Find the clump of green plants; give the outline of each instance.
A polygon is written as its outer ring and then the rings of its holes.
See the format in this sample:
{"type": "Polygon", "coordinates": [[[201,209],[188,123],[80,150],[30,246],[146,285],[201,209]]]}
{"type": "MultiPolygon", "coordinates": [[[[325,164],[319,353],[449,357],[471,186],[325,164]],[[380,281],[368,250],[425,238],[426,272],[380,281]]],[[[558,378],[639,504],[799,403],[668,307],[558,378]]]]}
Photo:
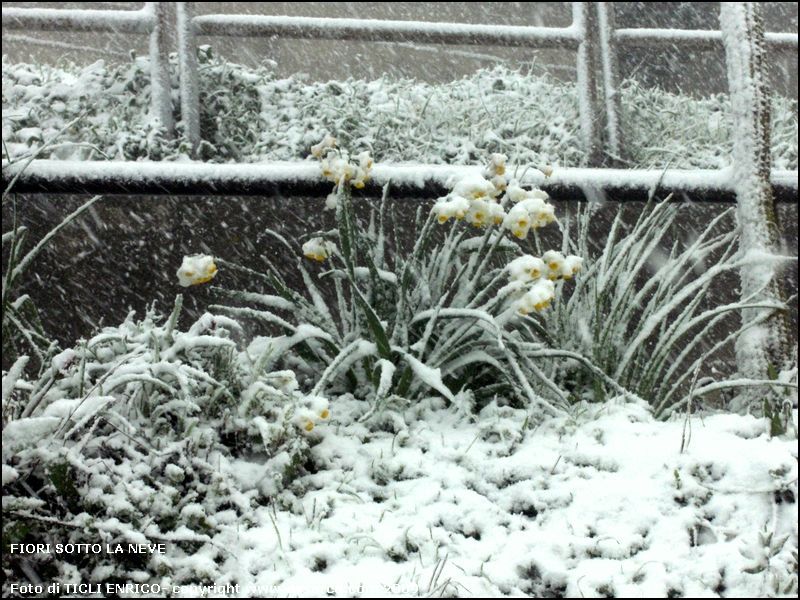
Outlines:
{"type": "Polygon", "coordinates": [[[267,503],[302,472],[319,432],[314,427],[330,417],[326,398],[302,395],[292,371],[266,371],[237,350],[238,323],[225,316],[206,314],[184,331],[177,328],[182,301],[179,295],[172,313],[164,320],[152,309],[139,321],[131,314],[120,326],[106,328],[88,340],[53,356],[38,376],[25,376],[26,355],[19,357],[3,378],[3,544],[40,542],[53,537],[65,543],[168,543],[171,551],[162,555],[111,555],[107,553],[32,559],[23,555],[4,553],[4,567],[27,579],[32,571],[38,578],[68,581],[77,572],[81,581],[134,581],[144,573],[176,583],[200,581],[215,574],[203,570],[226,551],[213,540],[220,526],[236,518],[246,525],[253,506],[267,503]],[[258,479],[238,471],[240,462],[260,465],[258,479]],[[207,561],[189,560],[197,552],[209,557],[207,561]]]}
{"type": "MultiPolygon", "coordinates": [[[[715,360],[726,350],[730,351],[736,339],[778,311],[789,310],[785,303],[757,301],[752,297],[721,303],[714,296],[737,279],[740,269],[759,269],[765,259],[779,264],[788,258],[741,255],[734,207],[721,212],[685,243],[678,234],[677,224],[687,207],[653,197],[633,215],[619,208],[603,244],[597,250],[590,229],[600,207],[589,204],[579,209],[574,217],[563,219],[565,249],[586,257],[584,272],[567,298],[544,316],[554,354],[563,357],[565,350],[590,361],[621,386],[649,402],[656,416],[667,416],[677,410],[691,409],[693,401],[701,402],[705,396],[748,386],[796,388],[796,384],[784,381],[745,381],[732,378],[733,370],[715,371],[715,360]],[[764,309],[758,318],[742,326],[741,311],[748,308],[764,309]]],[[[557,383],[579,395],[589,390],[596,401],[606,397],[601,383],[574,362],[556,363],[548,372],[557,383]]],[[[729,408],[726,400],[717,408],[729,408]]]]}
{"type": "MultiPolygon", "coordinates": [[[[335,215],[334,229],[309,233],[304,243],[293,243],[274,231],[269,232],[294,259],[303,290],[293,289],[275,264],[269,262],[265,273],[249,273],[264,285],[263,293],[217,289],[232,303],[211,306],[212,310],[259,323],[267,334],[263,361],[271,367],[290,368],[308,377],[314,387],[312,393],[330,395],[350,393],[369,400],[374,411],[390,401],[412,400],[431,393],[463,408],[476,408],[494,399],[530,407],[532,415],[559,414],[566,409],[569,398],[541,366],[541,353],[547,350],[548,335],[543,317],[565,288],[581,277],[581,257],[554,251],[527,253],[519,242],[537,237],[537,230],[556,221],[554,209],[542,191],[525,189],[505,174],[505,155],[493,155],[483,175],[467,176],[455,182],[451,192],[431,208],[417,210],[412,249],[402,250],[389,207],[387,185],[379,206],[365,220],[355,209],[352,190],[363,187],[370,174],[371,159],[366,151],[353,157],[328,136],[311,151],[320,161],[321,174],[335,185],[325,204],[335,215]]],[[[582,365],[615,390],[622,389],[586,360],[582,365]]]]}

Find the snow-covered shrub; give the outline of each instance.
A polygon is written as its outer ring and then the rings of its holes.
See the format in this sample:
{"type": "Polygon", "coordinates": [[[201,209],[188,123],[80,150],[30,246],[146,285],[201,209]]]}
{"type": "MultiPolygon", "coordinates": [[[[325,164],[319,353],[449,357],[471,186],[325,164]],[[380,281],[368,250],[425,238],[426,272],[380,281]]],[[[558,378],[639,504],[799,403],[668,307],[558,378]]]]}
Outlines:
{"type": "MultiPolygon", "coordinates": [[[[251,162],[301,159],[326,130],[335,134],[345,146],[366,146],[380,162],[474,164],[500,152],[511,153],[516,164],[579,166],[584,163],[576,85],[527,68],[513,69],[503,66],[480,70],[460,80],[435,84],[385,77],[374,80],[311,82],[301,74],[280,79],[271,65],[252,67],[229,63],[202,46],[199,52],[200,125],[203,142],[198,151],[200,159],[217,162],[251,162]]],[[[130,63],[117,66],[100,62],[87,66],[69,64],[57,66],[2,63],[3,95],[3,138],[10,160],[30,155],[61,134],[41,152],[40,158],[95,160],[177,159],[189,153],[189,145],[180,134],[171,140],[148,118],[150,73],[147,57],[134,57],[130,63]]],[[[718,168],[729,164],[732,130],[728,97],[722,94],[699,98],[626,82],[621,88],[622,118],[630,167],[718,168]]],[[[774,98],[772,134],[774,167],[780,169],[797,169],[797,99],[774,98]]],[[[177,64],[173,56],[170,68],[174,96],[178,88],[177,64]]]]}
{"type": "Polygon", "coordinates": [[[245,520],[253,503],[264,503],[301,472],[316,434],[314,424],[329,418],[325,398],[300,394],[293,372],[254,371],[233,342],[240,326],[228,317],[206,314],[184,332],[177,327],[181,296],[168,320],[159,320],[152,309],[141,321],[130,315],[122,325],[103,329],[96,336],[56,355],[39,377],[25,379],[23,356],[3,377],[3,544],[54,539],[64,543],[168,543],[167,554],[139,555],[80,554],[30,561],[26,556],[4,553],[3,566],[26,578],[25,569],[33,569],[43,580],[66,579],[68,569],[79,569],[82,581],[138,581],[156,576],[172,583],[201,581],[216,574],[196,569],[212,562],[224,551],[210,542],[223,518],[245,520]],[[257,477],[240,478],[236,469],[237,460],[259,465],[257,477]],[[195,560],[194,553],[205,556],[204,562],[195,560]]]}
{"type": "MultiPolygon", "coordinates": [[[[567,298],[544,315],[553,359],[576,357],[589,360],[611,378],[652,405],[656,415],[666,415],[709,393],[753,385],[777,385],[788,389],[797,385],[787,381],[759,382],[731,379],[732,372],[714,372],[714,361],[756,322],[742,328],[740,311],[751,306],[774,310],[764,312],[758,323],[775,311],[789,310],[784,304],[757,302],[749,298],[722,304],[718,299],[719,291],[737,283],[740,268],[762,269],[766,261],[777,265],[788,257],[742,255],[738,250],[738,230],[733,207],[720,213],[687,241],[679,240],[676,225],[686,207],[676,202],[650,200],[646,206],[638,207],[639,215],[632,221],[623,208],[619,208],[604,244],[598,247],[589,232],[599,206],[586,204],[573,219],[564,219],[564,251],[573,251],[586,259],[584,269],[567,298]]],[[[556,362],[546,371],[558,384],[573,391],[579,397],[592,394],[595,400],[603,399],[602,382],[569,362],[556,362]]]]}
{"type": "Polygon", "coordinates": [[[267,232],[285,247],[284,264],[292,255],[305,290],[292,289],[275,262],[268,262],[265,274],[249,273],[266,287],[261,292],[217,290],[234,302],[210,309],[254,321],[266,330],[257,360],[271,368],[291,368],[314,383],[314,394],[352,393],[380,407],[389,399],[415,399],[432,392],[466,409],[473,401],[482,404],[497,396],[541,412],[558,413],[567,398],[531,358],[543,347],[542,314],[557,295],[556,290],[580,271],[580,257],[551,252],[540,257],[525,254],[517,241],[556,218],[544,192],[525,189],[505,178],[505,156],[495,155],[483,176],[476,174],[455,182],[452,193],[438,201],[432,210],[417,209],[412,249],[401,249],[398,236],[389,225],[397,220],[389,214],[388,185],[380,205],[365,220],[355,209],[350,189],[360,187],[369,176],[372,160],[364,152],[353,158],[329,137],[311,151],[321,162],[322,175],[336,184],[325,205],[335,210],[335,229],[310,233],[305,243],[288,240],[274,231],[267,232]]]}

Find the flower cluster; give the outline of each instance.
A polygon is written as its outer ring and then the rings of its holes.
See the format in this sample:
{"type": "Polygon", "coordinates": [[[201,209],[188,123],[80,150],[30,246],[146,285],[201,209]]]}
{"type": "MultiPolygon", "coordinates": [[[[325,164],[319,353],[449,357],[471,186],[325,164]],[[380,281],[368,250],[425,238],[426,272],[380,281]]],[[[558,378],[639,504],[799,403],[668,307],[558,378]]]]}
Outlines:
{"type": "Polygon", "coordinates": [[[206,283],[212,280],[218,271],[212,256],[204,255],[193,255],[191,256],[184,256],[181,266],[177,272],[180,285],[184,287],[206,283]]]}
{"type": "MultiPolygon", "coordinates": [[[[327,133],[323,140],[311,148],[311,156],[320,160],[322,173],[325,178],[338,186],[349,182],[354,188],[359,189],[363,188],[370,177],[373,161],[368,151],[364,151],[351,158],[346,150],[336,148],[336,139],[327,133]]],[[[326,206],[335,208],[335,201],[329,196],[326,206]]]]}
{"type": "Polygon", "coordinates": [[[525,190],[513,180],[507,190],[507,195],[510,201],[514,203],[507,213],[504,225],[516,238],[525,239],[531,229],[537,229],[545,226],[555,221],[554,207],[547,202],[548,196],[545,192],[537,189],[531,190],[525,190]]]}
{"type": "Polygon", "coordinates": [[[297,427],[309,433],[314,429],[318,421],[324,421],[330,418],[330,414],[328,400],[321,396],[306,396],[300,403],[295,412],[292,420],[297,427]]]}
{"type": "Polygon", "coordinates": [[[531,285],[515,303],[517,311],[521,314],[526,315],[534,311],[538,312],[548,307],[555,296],[555,280],[568,280],[575,276],[581,269],[583,259],[574,255],[565,256],[561,253],[556,251],[546,251],[541,258],[530,255],[523,255],[510,262],[507,267],[511,280],[531,285]]]}
{"type": "Polygon", "coordinates": [[[444,224],[451,218],[458,220],[466,219],[472,226],[481,227],[491,224],[501,225],[505,217],[505,212],[497,198],[502,192],[492,182],[477,174],[473,174],[460,179],[455,185],[451,193],[447,196],[438,200],[432,209],[440,224],[444,224]]]}
{"type": "Polygon", "coordinates": [[[336,247],[334,243],[323,239],[319,237],[316,237],[309,240],[302,245],[302,250],[305,257],[315,261],[322,262],[328,258],[332,253],[336,251],[336,247]]]}
{"type": "Polygon", "coordinates": [[[529,190],[522,188],[516,180],[506,178],[506,156],[502,154],[493,154],[487,167],[481,175],[469,175],[459,180],[447,196],[439,199],[432,209],[439,223],[443,224],[452,218],[459,220],[465,219],[474,226],[481,227],[491,224],[502,225],[519,239],[525,239],[531,229],[542,227],[555,221],[554,207],[547,202],[548,195],[539,189],[529,190]],[[509,203],[514,205],[506,212],[504,205],[509,203]]]}

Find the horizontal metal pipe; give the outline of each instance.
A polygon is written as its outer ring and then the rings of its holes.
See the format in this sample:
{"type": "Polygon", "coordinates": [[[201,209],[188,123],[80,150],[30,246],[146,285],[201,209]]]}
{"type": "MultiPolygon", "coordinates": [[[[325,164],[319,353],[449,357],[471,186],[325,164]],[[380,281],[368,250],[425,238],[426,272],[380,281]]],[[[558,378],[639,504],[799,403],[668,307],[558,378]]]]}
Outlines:
{"type": "Polygon", "coordinates": [[[476,45],[519,46],[536,48],[555,47],[577,48],[579,42],[577,30],[572,27],[562,28],[444,23],[412,21],[253,15],[231,15],[215,14],[199,16],[194,19],[197,34],[216,36],[277,36],[286,38],[361,41],[405,42],[434,43],[456,45],[476,45]]]}
{"type": "Polygon", "coordinates": [[[153,11],[147,8],[135,11],[67,9],[18,8],[2,8],[2,27],[10,29],[49,31],[59,30],[72,31],[93,31],[146,34],[152,31],[154,24],[153,11]]]}
{"type": "MultiPolygon", "coordinates": [[[[39,160],[28,163],[3,164],[2,176],[4,189],[17,177],[12,190],[18,193],[51,193],[129,195],[264,196],[306,196],[323,197],[331,192],[332,184],[323,180],[316,162],[278,162],[258,164],[218,164],[139,162],[91,162],[39,160]]],[[[561,168],[548,177],[534,169],[528,170],[523,179],[524,184],[538,187],[546,191],[556,200],[584,200],[605,199],[629,202],[645,201],[651,189],[658,189],[660,198],[671,192],[698,202],[734,202],[731,170],[640,170],[561,168]]],[[[438,165],[399,165],[379,164],[374,167],[372,178],[360,195],[379,195],[384,184],[390,183],[393,196],[415,199],[436,198],[447,194],[454,179],[469,173],[481,173],[478,167],[438,165]]],[[[778,202],[796,202],[798,190],[798,171],[775,171],[772,177],[774,191],[778,202]]]]}
{"type": "MultiPolygon", "coordinates": [[[[614,33],[614,38],[618,44],[626,46],[652,47],[678,44],[699,49],[717,49],[722,47],[722,41],[721,32],[716,30],[659,29],[651,28],[630,28],[626,29],[617,29],[614,33]]],[[[797,51],[798,45],[798,35],[794,33],[767,33],[765,37],[768,46],[773,50],[792,51],[797,51]]]]}

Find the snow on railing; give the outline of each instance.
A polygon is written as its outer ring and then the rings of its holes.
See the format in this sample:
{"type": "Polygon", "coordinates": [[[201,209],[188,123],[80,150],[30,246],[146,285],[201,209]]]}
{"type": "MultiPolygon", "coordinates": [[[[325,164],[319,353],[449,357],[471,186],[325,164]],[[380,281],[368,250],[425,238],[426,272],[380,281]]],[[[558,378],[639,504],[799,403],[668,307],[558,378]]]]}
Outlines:
{"type": "Polygon", "coordinates": [[[217,36],[277,36],[298,39],[321,39],[355,41],[410,42],[456,45],[520,46],[533,48],[556,47],[576,48],[580,40],[574,27],[559,28],[549,27],[493,25],[401,20],[389,20],[287,16],[213,14],[194,17],[197,34],[217,36]]]}
{"type": "MultiPolygon", "coordinates": [[[[770,103],[766,66],[766,40],[762,15],[754,2],[721,3],[720,20],[724,43],[733,117],[736,127],[732,155],[734,172],[731,179],[737,199],[737,218],[740,228],[739,250],[742,255],[768,257],[780,254],[780,234],[770,178],[770,103]]],[[[742,323],[749,328],[747,334],[738,338],[736,344],[736,356],[739,373],[747,378],[774,379],[774,375],[792,366],[789,317],[785,311],[773,311],[769,318],[763,319],[764,308],[747,308],[742,311],[742,323]]],[[[773,262],[763,259],[756,265],[750,264],[740,270],[741,296],[758,302],[782,305],[786,300],[781,269],[773,262]]],[[[753,409],[762,409],[780,423],[784,409],[782,394],[751,389],[742,395],[753,409]]],[[[786,432],[787,421],[783,421],[779,433],[786,432]]]]}
{"type": "MultiPolygon", "coordinates": [[[[616,29],[614,36],[618,44],[626,46],[641,46],[648,47],[679,44],[701,49],[721,49],[723,45],[722,32],[717,30],[700,30],[636,28],[616,29]]],[[[798,45],[798,35],[791,33],[765,33],[765,41],[772,51],[797,51],[798,45]]]]}
{"type": "MultiPolygon", "coordinates": [[[[309,161],[281,161],[247,164],[220,164],[198,163],[34,160],[30,162],[18,161],[12,164],[3,161],[3,182],[6,186],[16,176],[15,189],[22,192],[68,193],[75,190],[97,193],[133,195],[138,194],[174,194],[226,196],[288,194],[323,197],[330,193],[330,185],[321,178],[318,163],[309,161]]],[[[523,172],[522,182],[545,190],[556,200],[576,200],[593,199],[610,192],[617,201],[644,201],[652,191],[686,193],[695,201],[735,202],[733,169],[709,170],[657,169],[557,168],[547,177],[539,170],[509,167],[509,172],[523,172]]],[[[450,191],[452,180],[471,174],[480,174],[483,167],[452,165],[409,164],[375,164],[364,194],[379,194],[382,187],[389,182],[395,197],[439,197],[450,191]]],[[[773,171],[771,183],[777,200],[791,202],[797,197],[798,176],[796,171],[773,171]]]]}
{"type": "Polygon", "coordinates": [[[145,7],[136,11],[101,10],[30,8],[2,7],[2,27],[14,29],[49,31],[59,30],[80,32],[84,31],[147,34],[153,30],[155,20],[152,5],[157,3],[146,3],[145,7]]]}

